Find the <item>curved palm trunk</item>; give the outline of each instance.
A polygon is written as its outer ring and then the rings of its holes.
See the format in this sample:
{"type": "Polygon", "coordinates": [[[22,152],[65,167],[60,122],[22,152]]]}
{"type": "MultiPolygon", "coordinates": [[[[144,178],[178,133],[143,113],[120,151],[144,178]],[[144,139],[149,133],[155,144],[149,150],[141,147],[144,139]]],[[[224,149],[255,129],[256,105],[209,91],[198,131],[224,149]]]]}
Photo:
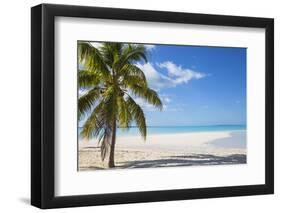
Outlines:
{"type": "Polygon", "coordinates": [[[114,156],[115,149],[116,137],[116,121],[114,120],[112,128],[112,137],[111,141],[110,150],[109,158],[108,167],[111,168],[115,167],[114,156]]]}

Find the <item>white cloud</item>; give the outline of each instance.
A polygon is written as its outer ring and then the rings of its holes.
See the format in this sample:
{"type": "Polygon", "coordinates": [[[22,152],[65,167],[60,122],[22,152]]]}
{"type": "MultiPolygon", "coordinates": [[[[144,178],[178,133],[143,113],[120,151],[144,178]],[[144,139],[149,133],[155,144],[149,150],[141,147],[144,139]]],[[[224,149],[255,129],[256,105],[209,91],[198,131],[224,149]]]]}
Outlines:
{"type": "Polygon", "coordinates": [[[156,47],[156,45],[150,45],[146,44],[148,45],[144,45],[147,50],[150,51],[154,50],[156,47]]]}
{"type": "Polygon", "coordinates": [[[167,104],[171,102],[172,101],[169,95],[165,94],[159,94],[159,96],[162,101],[163,102],[167,104]]]}
{"type": "Polygon", "coordinates": [[[202,73],[194,71],[190,69],[185,69],[180,66],[181,65],[176,65],[176,64],[170,61],[168,61],[158,64],[157,65],[161,68],[166,68],[168,73],[168,76],[172,78],[174,78],[174,82],[177,84],[186,83],[191,80],[194,79],[199,79],[205,77],[206,75],[202,73]]]}
{"type": "Polygon", "coordinates": [[[163,99],[166,101],[164,102],[170,103],[171,101],[171,99],[167,97],[163,99]]]}
{"type": "Polygon", "coordinates": [[[167,72],[167,74],[162,73],[156,70],[155,65],[154,67],[152,63],[139,64],[141,63],[135,64],[141,69],[142,69],[146,76],[149,86],[158,91],[164,88],[167,88],[174,87],[181,84],[185,84],[194,79],[200,79],[206,76],[206,74],[198,72],[188,69],[184,69],[180,66],[179,66],[172,62],[169,61],[157,64],[158,68],[165,68],[167,72]]]}
{"type": "Polygon", "coordinates": [[[173,80],[167,76],[164,75],[157,71],[152,64],[148,62],[149,63],[141,64],[139,63],[135,65],[138,66],[144,72],[148,82],[149,86],[156,90],[159,90],[166,87],[171,87],[175,86],[173,80]]]}

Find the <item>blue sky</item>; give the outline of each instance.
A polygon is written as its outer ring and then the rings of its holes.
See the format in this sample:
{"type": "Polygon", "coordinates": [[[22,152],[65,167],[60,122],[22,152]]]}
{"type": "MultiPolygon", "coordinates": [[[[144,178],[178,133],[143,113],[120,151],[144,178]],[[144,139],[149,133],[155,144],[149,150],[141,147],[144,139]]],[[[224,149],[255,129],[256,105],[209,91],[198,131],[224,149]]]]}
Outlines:
{"type": "Polygon", "coordinates": [[[229,124],[246,124],[246,48],[234,48],[191,46],[159,45],[146,45],[149,55],[147,63],[141,62],[137,64],[145,73],[150,87],[158,91],[164,106],[163,111],[159,112],[150,105],[139,99],[137,101],[144,109],[146,116],[148,125],[153,126],[178,125],[176,126],[187,125],[206,125],[229,124]]]}
{"type": "MultiPolygon", "coordinates": [[[[138,62],[136,65],[142,69],[146,76],[149,86],[153,89],[157,91],[163,103],[164,107],[161,112],[140,98],[135,99],[138,104],[143,108],[146,116],[146,121],[148,126],[171,126],[204,125],[224,125],[228,124],[233,125],[246,125],[246,48],[234,48],[194,46],[160,45],[145,45],[148,53],[148,62],[138,62]]],[[[92,45],[98,47],[101,43],[92,42],[92,45]]]]}

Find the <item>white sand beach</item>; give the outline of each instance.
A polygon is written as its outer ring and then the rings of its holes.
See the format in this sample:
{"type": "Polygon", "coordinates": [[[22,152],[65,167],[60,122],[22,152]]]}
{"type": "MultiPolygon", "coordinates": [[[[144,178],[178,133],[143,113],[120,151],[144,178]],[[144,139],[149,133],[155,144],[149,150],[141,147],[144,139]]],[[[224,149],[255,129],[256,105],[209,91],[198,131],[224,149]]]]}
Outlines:
{"type": "MultiPolygon", "coordinates": [[[[156,167],[179,166],[193,166],[214,165],[237,164],[241,164],[246,163],[246,131],[242,130],[235,131],[207,132],[178,133],[176,134],[167,134],[151,135],[147,137],[146,142],[139,136],[135,136],[117,137],[115,156],[115,160],[116,168],[145,168],[156,167]]],[[[100,157],[100,149],[95,139],[89,141],[79,141],[79,171],[101,169],[106,168],[100,157]]]]}

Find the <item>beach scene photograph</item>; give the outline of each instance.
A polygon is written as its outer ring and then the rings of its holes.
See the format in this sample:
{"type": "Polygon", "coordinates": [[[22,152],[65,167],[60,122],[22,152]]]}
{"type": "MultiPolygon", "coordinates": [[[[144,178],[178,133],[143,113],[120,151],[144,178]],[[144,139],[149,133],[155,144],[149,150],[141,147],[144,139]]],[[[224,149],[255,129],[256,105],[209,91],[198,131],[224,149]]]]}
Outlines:
{"type": "Polygon", "coordinates": [[[77,171],[91,171],[117,169],[153,168],[192,166],[221,166],[242,165],[247,163],[247,145],[246,60],[247,48],[161,44],[149,44],[97,41],[77,41],[77,77],[78,81],[77,96],[77,135],[77,171]]]}

